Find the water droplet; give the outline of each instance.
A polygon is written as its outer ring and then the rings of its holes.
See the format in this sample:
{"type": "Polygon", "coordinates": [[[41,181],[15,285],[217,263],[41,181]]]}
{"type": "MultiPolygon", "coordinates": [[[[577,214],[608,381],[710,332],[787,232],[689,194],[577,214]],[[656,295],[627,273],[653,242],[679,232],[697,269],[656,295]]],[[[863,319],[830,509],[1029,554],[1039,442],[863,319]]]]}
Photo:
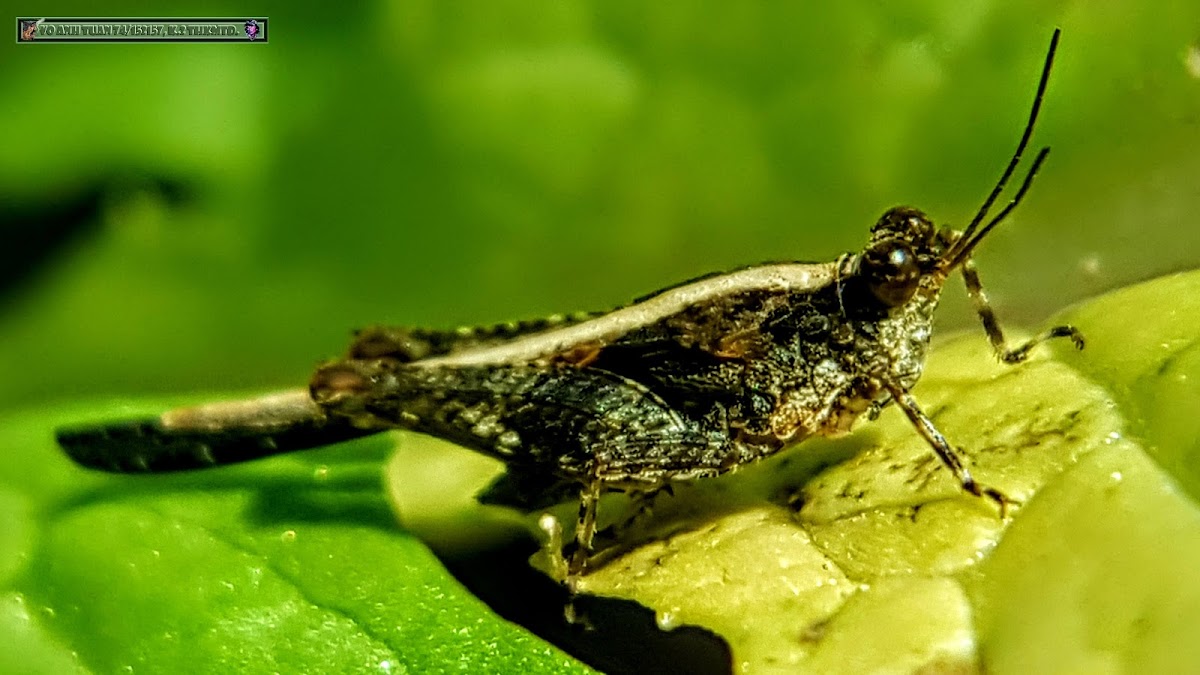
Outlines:
{"type": "Polygon", "coordinates": [[[1087,255],[1080,260],[1079,265],[1080,271],[1084,274],[1090,277],[1100,277],[1103,268],[1102,259],[1098,253],[1093,252],[1087,255]]]}
{"type": "Polygon", "coordinates": [[[656,612],[655,617],[656,623],[658,628],[663,631],[671,631],[680,626],[678,612],[678,608],[672,608],[671,610],[667,610],[656,612]]]}
{"type": "Polygon", "coordinates": [[[1123,479],[1123,473],[1119,471],[1115,471],[1110,474],[1110,476],[1114,482],[1121,482],[1123,479]]]}
{"type": "Polygon", "coordinates": [[[780,581],[792,594],[794,596],[798,596],[801,592],[801,588],[786,576],[781,576],[780,581]]]}
{"type": "Polygon", "coordinates": [[[1188,48],[1184,58],[1184,65],[1189,75],[1194,78],[1200,79],[1200,45],[1193,45],[1188,48]]]}
{"type": "Polygon", "coordinates": [[[295,541],[297,536],[296,532],[293,530],[285,530],[281,535],[281,540],[285,543],[291,543],[295,541]]]}
{"type": "Polygon", "coordinates": [[[391,672],[392,668],[391,662],[387,660],[384,660],[379,663],[379,667],[382,671],[387,672],[391,672]]]}
{"type": "Polygon", "coordinates": [[[538,520],[538,525],[541,530],[549,534],[557,532],[561,534],[561,526],[558,519],[553,515],[549,513],[543,513],[538,520]]]}
{"type": "Polygon", "coordinates": [[[1106,445],[1110,445],[1115,442],[1121,439],[1121,433],[1113,431],[1115,432],[1111,432],[1105,437],[1104,442],[1106,445]]]}
{"type": "Polygon", "coordinates": [[[320,465],[314,470],[313,475],[314,480],[319,481],[324,481],[328,479],[329,473],[329,467],[325,465],[320,465]]]}

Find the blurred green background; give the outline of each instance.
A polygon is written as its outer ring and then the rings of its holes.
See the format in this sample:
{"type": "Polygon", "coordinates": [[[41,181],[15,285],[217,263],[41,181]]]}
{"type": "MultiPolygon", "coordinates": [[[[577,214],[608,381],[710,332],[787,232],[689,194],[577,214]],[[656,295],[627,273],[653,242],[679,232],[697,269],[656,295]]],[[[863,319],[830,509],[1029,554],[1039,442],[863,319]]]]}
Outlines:
{"type": "MultiPolygon", "coordinates": [[[[1029,325],[1077,298],[1200,262],[1200,6],[1193,2],[1056,3],[929,0],[902,5],[853,1],[816,9],[800,3],[694,2],[683,8],[629,1],[467,2],[406,1],[390,3],[193,3],[166,8],[140,2],[7,4],[7,15],[234,15],[249,10],[271,16],[269,45],[6,45],[0,52],[0,210],[5,289],[0,306],[0,407],[85,397],[286,386],[303,383],[316,361],[341,353],[351,328],[375,322],[447,326],[608,307],[692,275],[765,260],[826,260],[859,246],[879,213],[898,202],[921,206],[939,223],[964,224],[989,190],[1019,136],[1053,26],[1065,32],[1037,139],[1055,148],[1026,205],[981,248],[980,269],[1004,321],[1029,325]]],[[[941,319],[945,327],[974,324],[961,292],[955,290],[941,319]]]]}
{"type": "MultiPolygon", "coordinates": [[[[351,328],[377,322],[448,327],[610,306],[694,275],[766,260],[827,260],[860,246],[879,213],[900,202],[922,207],[938,222],[961,226],[973,214],[1008,160],[1026,117],[1052,28],[1065,31],[1035,144],[1055,147],[1027,201],[978,253],[983,278],[1005,324],[1031,326],[1075,300],[1200,261],[1200,5],[1194,2],[1018,2],[926,0],[901,5],[857,1],[810,8],[801,3],[695,2],[682,6],[627,1],[286,3],[186,3],[169,7],[119,2],[7,4],[7,15],[230,16],[250,11],[271,17],[269,45],[15,45],[0,47],[0,241],[0,411],[19,408],[3,449],[13,458],[0,527],[2,573],[32,569],[12,587],[68,618],[25,622],[56,637],[47,653],[101,665],[142,653],[133,615],[148,625],[211,624],[221,611],[193,612],[180,570],[142,581],[146,548],[179,545],[185,561],[210,528],[280,564],[279,583],[322,592],[318,609],[342,610],[339,601],[389,629],[397,654],[426,634],[443,650],[414,655],[435,663],[467,642],[517,644],[504,627],[450,632],[482,615],[481,605],[455,600],[442,615],[410,600],[452,588],[420,544],[396,527],[378,488],[379,458],[390,446],[334,448],[319,461],[347,457],[370,466],[344,472],[376,509],[342,523],[326,507],[297,510],[317,482],[307,460],[292,458],[132,487],[71,469],[49,445],[50,419],[116,410],[112,397],[145,401],[302,384],[316,362],[342,352],[351,328]],[[79,616],[129,628],[124,643],[101,632],[78,636],[79,616]],[[112,606],[79,601],[100,584],[111,590],[112,606]],[[284,546],[277,532],[297,518],[300,544],[284,546]],[[389,599],[386,611],[356,596],[368,591],[389,599]]],[[[203,540],[212,589],[244,556],[203,540]]],[[[976,325],[962,293],[954,288],[939,319],[945,330],[976,325]]],[[[246,607],[266,601],[249,591],[246,607]]]]}

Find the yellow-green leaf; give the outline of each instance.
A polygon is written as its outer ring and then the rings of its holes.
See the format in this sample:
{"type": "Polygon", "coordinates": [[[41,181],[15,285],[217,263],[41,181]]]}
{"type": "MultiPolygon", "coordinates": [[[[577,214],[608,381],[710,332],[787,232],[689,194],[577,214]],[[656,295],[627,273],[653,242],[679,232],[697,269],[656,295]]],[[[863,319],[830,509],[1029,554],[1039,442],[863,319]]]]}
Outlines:
{"type": "Polygon", "coordinates": [[[1165,278],[1092,301],[1063,314],[1087,335],[1090,347],[1081,353],[1059,344],[1016,368],[996,364],[981,333],[968,333],[937,346],[915,395],[945,434],[963,449],[976,477],[1022,503],[1003,521],[992,503],[965,494],[902,415],[893,409],[842,441],[810,440],[784,455],[723,479],[698,484],[659,501],[661,516],[644,543],[596,570],[582,581],[587,592],[633,599],[655,609],[663,625],[694,624],[710,628],[730,642],[737,667],[748,672],[848,673],[941,671],[1044,672],[1190,671],[1200,668],[1200,649],[1190,635],[1200,623],[1200,509],[1184,487],[1196,477],[1195,392],[1184,384],[1200,375],[1195,336],[1200,325],[1200,273],[1165,278]],[[813,463],[836,461],[814,475],[813,463]]]}

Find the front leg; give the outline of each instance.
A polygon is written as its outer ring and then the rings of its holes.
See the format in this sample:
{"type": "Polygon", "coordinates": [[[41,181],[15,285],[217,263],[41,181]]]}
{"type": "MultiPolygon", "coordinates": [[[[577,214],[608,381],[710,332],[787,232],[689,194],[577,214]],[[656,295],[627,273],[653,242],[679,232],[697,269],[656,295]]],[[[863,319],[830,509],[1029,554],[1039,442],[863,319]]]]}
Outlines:
{"type": "Polygon", "coordinates": [[[980,497],[986,497],[996,502],[999,507],[1001,520],[1006,517],[1009,504],[1016,503],[999,490],[977,483],[964,464],[958,452],[952,447],[926,414],[919,407],[907,389],[896,383],[889,382],[885,384],[892,398],[934,450],[937,455],[958,481],[963,489],[973,495],[980,497]]]}
{"type": "Polygon", "coordinates": [[[1065,325],[1052,327],[1014,348],[1009,348],[994,312],[983,289],[977,270],[972,259],[968,258],[961,267],[968,294],[980,318],[997,357],[1004,363],[1015,364],[1024,361],[1032,349],[1040,343],[1053,338],[1062,337],[1070,338],[1078,350],[1083,348],[1085,343],[1082,335],[1074,326],[1065,325]]]}

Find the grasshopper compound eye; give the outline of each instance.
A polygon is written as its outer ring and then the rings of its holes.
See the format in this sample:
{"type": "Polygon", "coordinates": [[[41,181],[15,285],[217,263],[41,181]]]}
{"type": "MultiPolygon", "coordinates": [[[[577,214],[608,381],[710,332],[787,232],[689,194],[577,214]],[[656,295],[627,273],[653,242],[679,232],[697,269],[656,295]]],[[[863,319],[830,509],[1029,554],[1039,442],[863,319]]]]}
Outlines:
{"type": "Polygon", "coordinates": [[[871,293],[880,303],[889,308],[897,307],[909,301],[916,292],[921,276],[921,271],[915,254],[905,242],[898,240],[886,240],[873,245],[864,252],[859,262],[859,270],[871,293]]]}

